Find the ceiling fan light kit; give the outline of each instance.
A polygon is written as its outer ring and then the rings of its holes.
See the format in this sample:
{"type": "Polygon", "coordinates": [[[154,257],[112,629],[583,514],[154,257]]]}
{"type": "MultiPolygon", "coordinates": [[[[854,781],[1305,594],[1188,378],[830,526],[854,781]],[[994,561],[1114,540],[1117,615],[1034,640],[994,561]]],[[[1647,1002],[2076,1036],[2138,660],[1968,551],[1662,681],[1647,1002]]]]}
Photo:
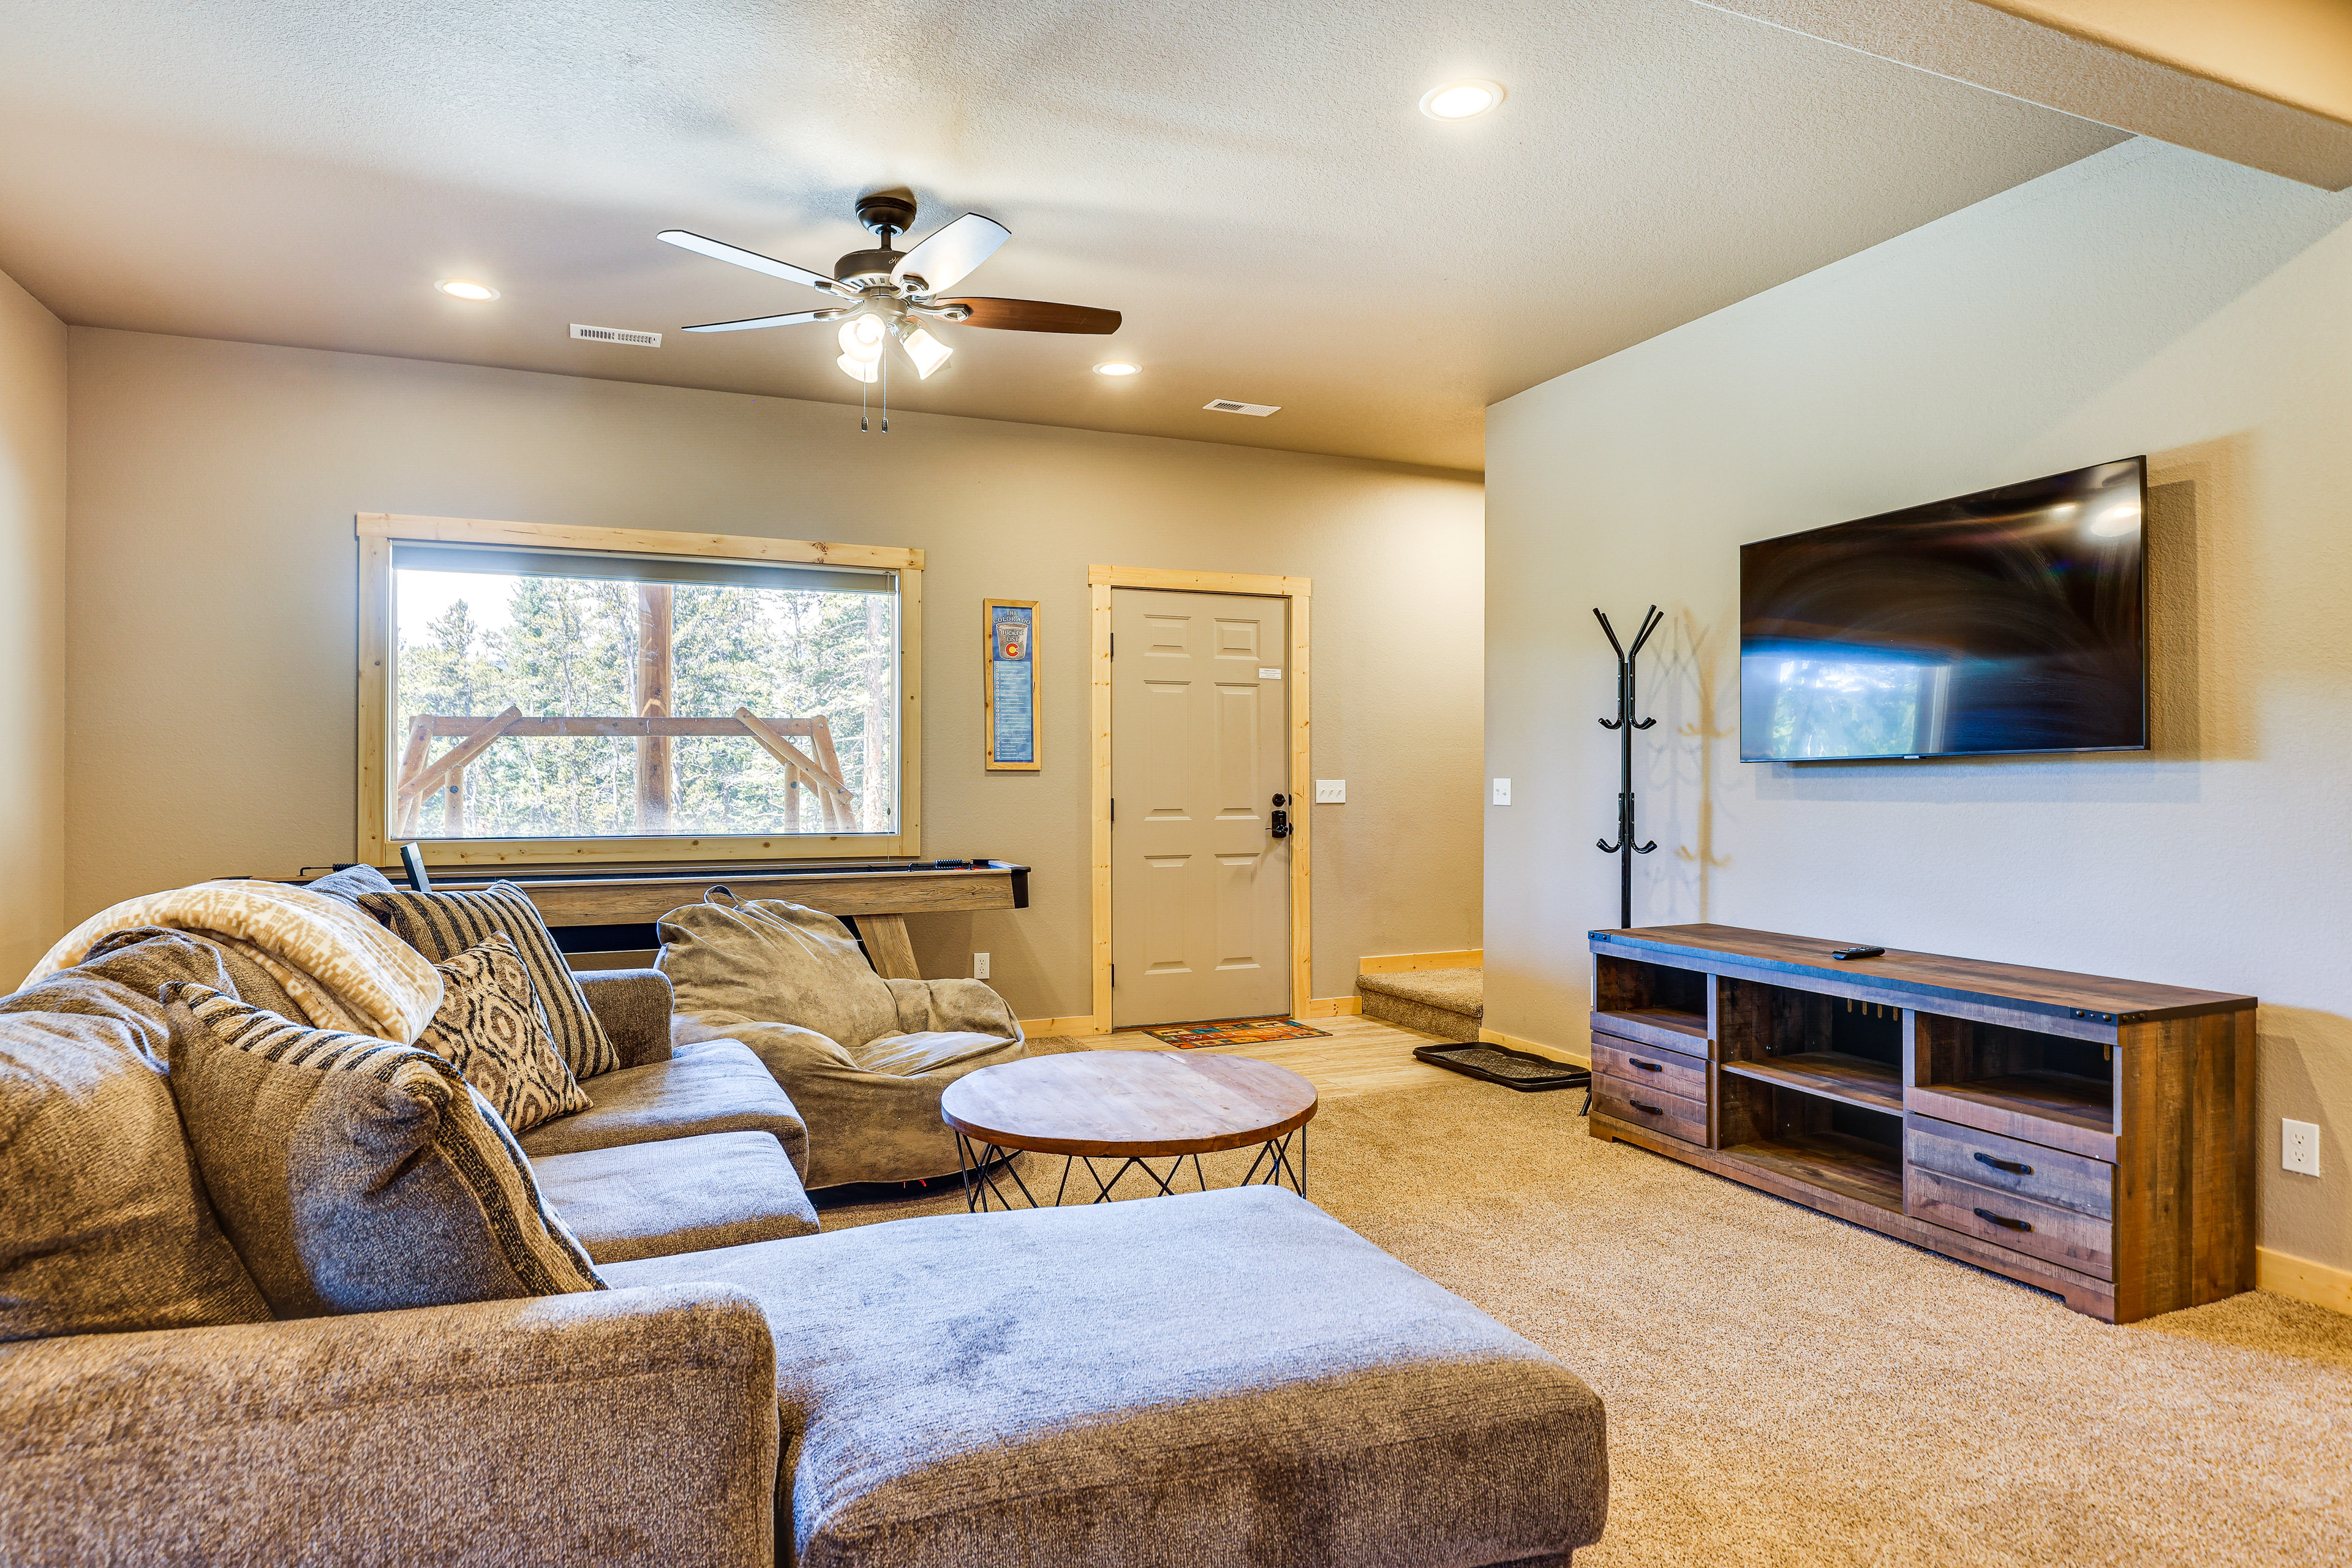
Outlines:
{"type": "MultiPolygon", "coordinates": [[[[1031,300],[940,298],[988,259],[1011,236],[1003,226],[979,214],[968,214],[945,225],[908,251],[896,250],[893,237],[907,233],[919,209],[904,194],[882,191],[858,200],[858,219],[881,243],[839,258],[831,277],[683,230],[667,230],[656,237],[664,243],[820,290],[849,302],[842,306],[690,326],[689,332],[733,331],[838,321],[839,369],[866,386],[880,382],[884,388],[883,431],[888,431],[886,346],[894,339],[923,380],[947,365],[954,347],[929,331],[929,322],[1003,330],[1094,334],[1113,333],[1121,322],[1117,311],[1031,300]]],[[[1105,374],[1133,374],[1133,366],[1105,374]]]]}

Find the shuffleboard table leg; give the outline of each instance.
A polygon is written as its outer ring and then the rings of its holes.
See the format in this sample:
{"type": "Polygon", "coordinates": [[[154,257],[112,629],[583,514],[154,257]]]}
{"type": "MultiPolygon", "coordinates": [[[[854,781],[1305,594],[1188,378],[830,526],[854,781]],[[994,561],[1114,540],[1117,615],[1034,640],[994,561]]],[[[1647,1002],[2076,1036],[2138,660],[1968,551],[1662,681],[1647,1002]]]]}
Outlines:
{"type": "Polygon", "coordinates": [[[921,979],[903,914],[867,914],[856,917],[858,931],[876,972],[886,979],[921,979]]]}

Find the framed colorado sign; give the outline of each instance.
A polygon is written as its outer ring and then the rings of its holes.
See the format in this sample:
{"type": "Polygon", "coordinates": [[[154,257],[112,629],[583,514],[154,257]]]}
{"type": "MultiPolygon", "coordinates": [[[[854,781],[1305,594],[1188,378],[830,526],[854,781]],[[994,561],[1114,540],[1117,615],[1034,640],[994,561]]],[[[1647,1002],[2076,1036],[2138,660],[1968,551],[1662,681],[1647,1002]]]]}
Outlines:
{"type": "Polygon", "coordinates": [[[983,616],[988,646],[985,689],[987,751],[986,768],[992,771],[1036,771],[1040,769],[1035,708],[1034,644],[1037,601],[984,600],[983,616]]]}

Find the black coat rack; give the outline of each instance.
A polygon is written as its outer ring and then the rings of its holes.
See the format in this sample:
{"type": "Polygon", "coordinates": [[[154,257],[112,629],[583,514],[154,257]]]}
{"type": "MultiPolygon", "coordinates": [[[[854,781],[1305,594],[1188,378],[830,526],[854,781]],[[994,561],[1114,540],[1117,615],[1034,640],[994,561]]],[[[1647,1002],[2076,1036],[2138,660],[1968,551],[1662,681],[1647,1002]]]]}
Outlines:
{"type": "Polygon", "coordinates": [[[1622,645],[1606,614],[1596,607],[1593,612],[1618,658],[1617,719],[1598,721],[1603,728],[1621,731],[1622,757],[1617,841],[1595,840],[1600,850],[1621,857],[1621,929],[1632,927],[1632,856],[1653,852],[1656,843],[1635,844],[1635,802],[1633,770],[1633,733],[1654,726],[1654,719],[1635,720],[1635,662],[1639,652],[1664,618],[1654,604],[1648,610],[1630,648],[1622,645]]]}

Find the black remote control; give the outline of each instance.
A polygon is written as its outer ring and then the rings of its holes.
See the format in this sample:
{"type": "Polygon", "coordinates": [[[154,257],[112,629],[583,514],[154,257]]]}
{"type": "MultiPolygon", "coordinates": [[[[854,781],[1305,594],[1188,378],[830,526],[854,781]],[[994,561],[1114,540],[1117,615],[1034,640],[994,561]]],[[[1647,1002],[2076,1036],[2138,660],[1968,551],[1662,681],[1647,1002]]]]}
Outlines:
{"type": "Polygon", "coordinates": [[[1883,955],[1886,950],[1883,946],[1859,945],[1833,950],[1831,955],[1833,959],[1843,961],[1875,957],[1883,955]]]}

